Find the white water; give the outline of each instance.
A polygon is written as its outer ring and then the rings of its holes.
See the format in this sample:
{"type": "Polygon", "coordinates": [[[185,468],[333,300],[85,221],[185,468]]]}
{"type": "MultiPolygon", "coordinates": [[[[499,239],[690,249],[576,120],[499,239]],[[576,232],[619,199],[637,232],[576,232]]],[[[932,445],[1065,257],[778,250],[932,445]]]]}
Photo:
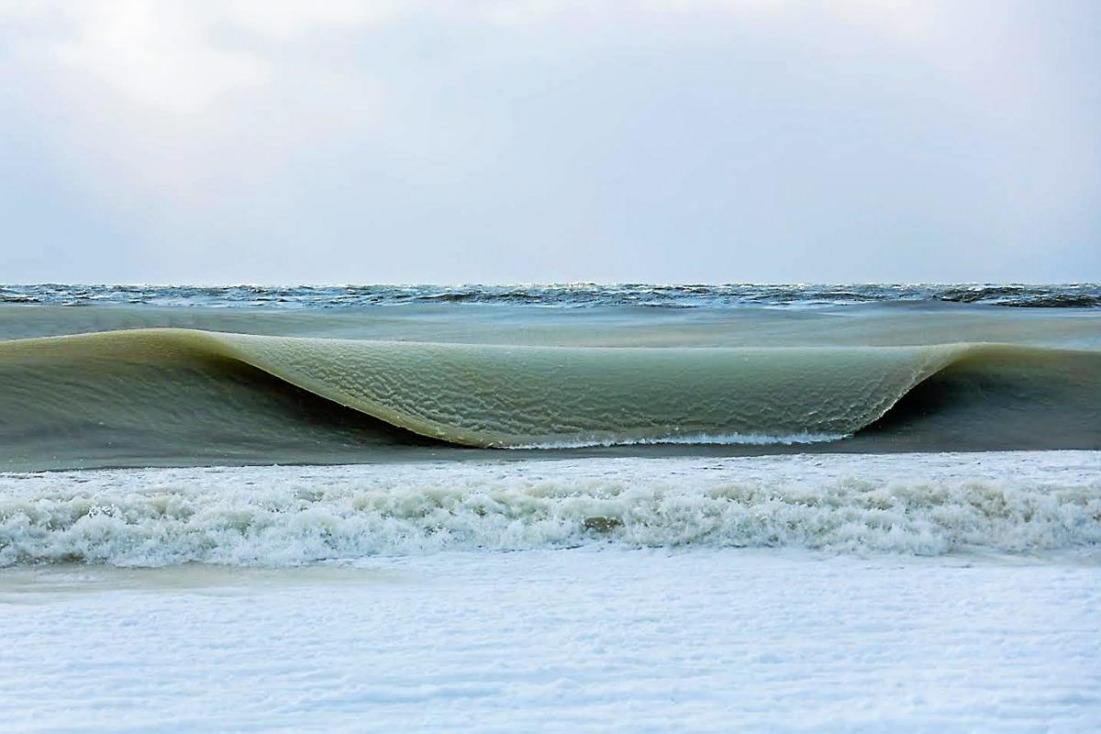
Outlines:
{"type": "Polygon", "coordinates": [[[0,566],[74,561],[125,566],[161,566],[185,563],[280,566],[353,561],[378,555],[424,554],[450,550],[509,551],[611,545],[622,547],[793,547],[845,553],[927,555],[961,552],[1096,554],[1101,543],[1101,452],[1068,451],[921,455],[815,455],[698,459],[588,459],[304,467],[153,469],[0,475],[0,566]]]}
{"type": "Polygon", "coordinates": [[[599,439],[564,442],[541,443],[503,447],[507,449],[546,449],[551,450],[583,448],[600,446],[607,447],[615,445],[720,445],[755,446],[789,446],[840,441],[852,434],[828,434],[803,432],[783,435],[755,434],[744,433],[716,434],[699,433],[687,435],[670,434],[662,437],[630,440],[599,439]]]}

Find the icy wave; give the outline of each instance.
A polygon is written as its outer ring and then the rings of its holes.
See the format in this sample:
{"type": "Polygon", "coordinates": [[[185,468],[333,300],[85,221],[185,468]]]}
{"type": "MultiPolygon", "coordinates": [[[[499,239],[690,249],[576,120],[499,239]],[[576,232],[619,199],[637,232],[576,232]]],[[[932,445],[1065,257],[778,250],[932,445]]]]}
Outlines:
{"type": "MultiPolygon", "coordinates": [[[[1101,356],[983,344],[845,348],[573,348],[366,341],[260,336],[175,329],[143,329],[0,343],[0,368],[10,390],[0,401],[0,415],[35,416],[56,433],[76,422],[113,425],[125,417],[149,430],[164,420],[152,414],[170,404],[180,423],[218,423],[228,398],[224,395],[199,401],[184,388],[197,379],[235,389],[255,381],[254,369],[324,399],[421,436],[467,446],[496,447],[654,443],[689,436],[753,436],[848,435],[870,425],[923,380],[948,367],[968,361],[994,366],[1006,362],[1033,370],[1033,381],[1045,382],[1066,359],[1086,359],[1095,367],[1101,356]]],[[[260,414],[252,420],[267,423],[272,417],[260,414]]]]}
{"type": "Polygon", "coordinates": [[[375,555],[416,554],[444,551],[511,551],[611,544],[629,547],[796,547],[833,552],[936,555],[960,551],[1012,553],[1097,549],[1101,541],[1101,452],[1025,452],[980,455],[802,456],[721,459],[618,459],[369,466],[179,469],[0,475],[0,566],[73,562],[127,566],[160,566],[187,563],[281,566],[347,561],[375,555]]]}

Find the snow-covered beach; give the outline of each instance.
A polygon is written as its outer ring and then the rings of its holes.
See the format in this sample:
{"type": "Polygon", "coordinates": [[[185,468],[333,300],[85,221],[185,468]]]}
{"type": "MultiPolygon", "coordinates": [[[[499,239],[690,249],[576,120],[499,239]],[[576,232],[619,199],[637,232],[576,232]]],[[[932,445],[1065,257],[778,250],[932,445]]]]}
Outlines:
{"type": "Polygon", "coordinates": [[[800,731],[1096,731],[1101,724],[1101,573],[1095,556],[1053,562],[1028,558],[839,556],[796,550],[582,548],[508,553],[452,552],[361,561],[352,567],[314,567],[278,570],[196,567],[131,570],[96,567],[32,568],[6,572],[0,591],[6,638],[0,704],[10,731],[800,731]]]}

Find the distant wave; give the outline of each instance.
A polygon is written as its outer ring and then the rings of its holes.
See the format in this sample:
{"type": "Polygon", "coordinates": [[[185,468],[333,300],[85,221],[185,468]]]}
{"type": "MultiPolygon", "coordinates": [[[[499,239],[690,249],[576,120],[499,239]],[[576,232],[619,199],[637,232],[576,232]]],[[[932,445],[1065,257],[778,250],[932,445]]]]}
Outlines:
{"type": "Polygon", "coordinates": [[[764,457],[714,460],[628,459],[504,463],[486,462],[347,467],[269,467],[150,470],[0,475],[0,566],[70,562],[139,566],[201,563],[278,566],[359,559],[379,554],[429,553],[444,550],[516,550],[612,544],[628,547],[790,547],[839,552],[933,555],[956,552],[1035,553],[1076,550],[1096,554],[1101,538],[1101,452],[1036,452],[1017,454],[764,457]]]}
{"type": "Polygon", "coordinates": [[[986,448],[1095,448],[1101,446],[1101,352],[969,343],[903,347],[741,348],[579,348],[389,342],[259,336],[176,329],[141,329],[0,342],[0,433],[8,463],[28,468],[62,450],[102,453],[104,464],[133,454],[197,464],[221,449],[223,460],[245,444],[259,448],[261,460],[285,461],[280,449],[291,436],[302,445],[335,443],[369,452],[360,432],[341,429],[357,415],[384,427],[385,441],[401,444],[417,440],[480,448],[639,445],[663,443],[795,444],[877,435],[888,444],[906,437],[917,426],[931,426],[910,449],[949,450],[968,441],[987,441],[986,448]]]}

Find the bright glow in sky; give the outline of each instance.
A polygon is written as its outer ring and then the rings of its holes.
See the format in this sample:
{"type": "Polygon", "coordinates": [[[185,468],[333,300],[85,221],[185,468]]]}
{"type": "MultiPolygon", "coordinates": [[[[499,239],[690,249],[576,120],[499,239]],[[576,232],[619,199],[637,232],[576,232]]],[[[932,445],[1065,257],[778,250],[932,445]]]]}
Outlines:
{"type": "Polygon", "coordinates": [[[0,281],[267,283],[646,281],[652,282],[1059,281],[1101,280],[1101,4],[1088,0],[840,0],[818,3],[777,0],[91,0],[87,2],[0,0],[0,281]]]}

